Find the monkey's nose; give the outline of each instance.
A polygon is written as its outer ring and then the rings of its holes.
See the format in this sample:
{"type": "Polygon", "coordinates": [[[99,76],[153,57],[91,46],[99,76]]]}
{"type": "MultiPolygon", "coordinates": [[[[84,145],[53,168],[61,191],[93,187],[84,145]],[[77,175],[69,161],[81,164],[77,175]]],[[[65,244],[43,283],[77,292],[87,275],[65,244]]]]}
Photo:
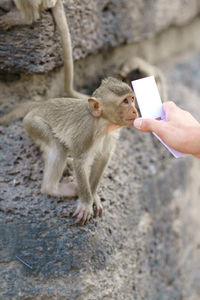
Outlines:
{"type": "Polygon", "coordinates": [[[134,109],[133,114],[136,118],[138,116],[138,112],[139,111],[135,110],[134,109]]]}

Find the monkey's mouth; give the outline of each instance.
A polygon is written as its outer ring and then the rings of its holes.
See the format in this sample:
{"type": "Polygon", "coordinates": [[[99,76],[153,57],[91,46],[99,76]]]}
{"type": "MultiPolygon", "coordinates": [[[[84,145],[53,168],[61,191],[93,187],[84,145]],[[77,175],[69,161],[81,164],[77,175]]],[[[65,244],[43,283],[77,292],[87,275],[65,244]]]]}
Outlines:
{"type": "Polygon", "coordinates": [[[126,119],[126,121],[133,121],[137,118],[135,116],[134,118],[126,119]]]}
{"type": "Polygon", "coordinates": [[[126,118],[126,122],[132,122],[137,118],[137,114],[135,114],[135,116],[131,118],[127,119],[126,118]]]}

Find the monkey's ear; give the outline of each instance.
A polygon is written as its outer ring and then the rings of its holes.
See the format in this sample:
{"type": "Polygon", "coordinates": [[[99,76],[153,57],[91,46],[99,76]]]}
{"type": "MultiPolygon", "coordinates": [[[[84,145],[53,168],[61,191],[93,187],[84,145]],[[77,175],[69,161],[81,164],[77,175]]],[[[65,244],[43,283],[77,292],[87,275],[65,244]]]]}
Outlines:
{"type": "Polygon", "coordinates": [[[95,98],[89,98],[88,101],[89,109],[91,114],[95,117],[100,117],[102,113],[102,107],[100,101],[99,101],[95,98]]]}

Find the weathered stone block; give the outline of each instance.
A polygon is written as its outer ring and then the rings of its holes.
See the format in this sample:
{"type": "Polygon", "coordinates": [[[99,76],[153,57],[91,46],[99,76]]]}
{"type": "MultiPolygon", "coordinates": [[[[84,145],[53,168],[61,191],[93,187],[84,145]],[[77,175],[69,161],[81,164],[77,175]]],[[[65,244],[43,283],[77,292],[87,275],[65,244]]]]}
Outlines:
{"type": "MultiPolygon", "coordinates": [[[[142,0],[102,0],[104,1],[75,0],[65,1],[65,8],[71,32],[73,44],[73,53],[75,61],[79,59],[103,49],[137,41],[153,36],[157,33],[171,25],[181,25],[188,22],[200,12],[200,4],[198,0],[175,0],[171,2],[163,0],[152,0],[148,1],[142,0]]],[[[19,73],[27,73],[31,74],[47,72],[62,64],[62,52],[57,31],[56,31],[52,17],[49,12],[42,14],[42,19],[32,26],[16,27],[6,32],[0,29],[0,72],[19,73]]]]}
{"type": "MultiPolygon", "coordinates": [[[[104,214],[103,219],[93,219],[85,226],[77,226],[70,213],[76,201],[45,196],[39,192],[42,178],[42,155],[25,134],[21,121],[12,122],[8,127],[0,127],[1,140],[0,159],[0,299],[7,300],[76,299],[80,300],[99,299],[119,300],[123,299],[174,300],[182,299],[187,300],[200,299],[200,258],[199,243],[200,237],[199,228],[200,224],[199,213],[200,208],[199,193],[200,186],[199,179],[200,161],[190,158],[173,159],[164,147],[148,133],[142,133],[131,128],[123,129],[120,141],[100,186],[99,194],[103,202],[104,214]],[[33,267],[31,269],[16,259],[16,254],[33,267]]],[[[199,91],[199,80],[191,81],[191,77],[199,78],[200,53],[170,68],[166,73],[169,81],[170,98],[182,105],[199,119],[200,114],[198,97],[196,95],[199,91]]]]}

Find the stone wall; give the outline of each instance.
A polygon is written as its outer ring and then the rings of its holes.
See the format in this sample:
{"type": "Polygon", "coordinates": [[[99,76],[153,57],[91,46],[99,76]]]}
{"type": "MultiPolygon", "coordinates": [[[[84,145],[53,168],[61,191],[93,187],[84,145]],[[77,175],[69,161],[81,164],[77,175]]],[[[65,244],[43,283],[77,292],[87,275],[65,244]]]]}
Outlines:
{"type": "MultiPolygon", "coordinates": [[[[132,43],[151,37],[170,26],[179,26],[185,24],[193,19],[200,12],[200,4],[198,0],[174,0],[172,4],[163,0],[105,0],[101,1],[79,0],[65,0],[65,9],[69,24],[72,37],[74,59],[78,60],[87,56],[109,48],[132,43]]],[[[50,11],[42,14],[42,19],[32,26],[18,27],[12,29],[6,32],[0,29],[0,72],[19,73],[26,73],[31,74],[47,72],[57,67],[62,65],[61,51],[61,47],[58,34],[55,34],[55,25],[50,11]]]]}

